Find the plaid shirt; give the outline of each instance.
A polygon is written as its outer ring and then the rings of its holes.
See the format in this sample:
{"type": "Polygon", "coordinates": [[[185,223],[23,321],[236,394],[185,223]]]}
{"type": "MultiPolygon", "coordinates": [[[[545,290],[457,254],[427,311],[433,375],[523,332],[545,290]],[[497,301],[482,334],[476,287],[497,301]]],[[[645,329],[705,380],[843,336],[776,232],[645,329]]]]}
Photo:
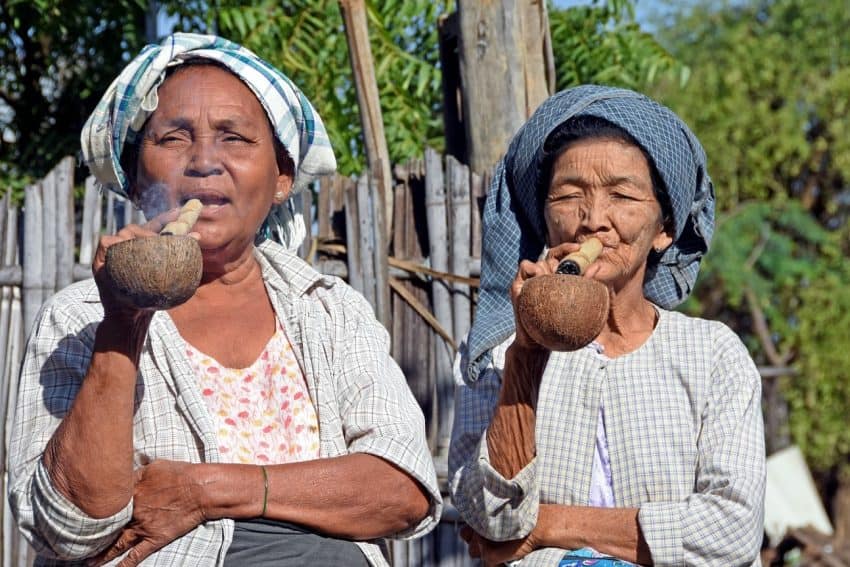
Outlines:
{"type": "MultiPolygon", "coordinates": [[[[417,527],[396,537],[418,537],[437,525],[442,505],[433,464],[425,439],[423,416],[398,367],[388,353],[388,333],[376,321],[370,307],[363,297],[336,278],[322,276],[278,245],[267,241],[258,248],[257,256],[275,312],[284,325],[302,369],[319,418],[320,452],[323,459],[353,453],[369,453],[385,459],[411,475],[428,491],[431,501],[430,513],[417,527]]],[[[91,519],[55,489],[41,459],[46,444],[70,407],[88,370],[96,329],[103,312],[93,280],[77,283],[55,295],[43,308],[28,344],[21,374],[9,455],[9,500],[18,525],[39,554],[39,564],[55,564],[57,559],[84,559],[105,548],[132,516],[132,503],[112,517],[91,519]]],[[[220,461],[215,429],[185,353],[185,343],[167,313],[159,312],[153,317],[140,363],[134,431],[134,458],[137,466],[152,459],[169,459],[196,463],[220,461]]],[[[151,556],[143,565],[222,565],[233,535],[233,520],[206,522],[151,556]]],[[[372,565],[387,565],[376,542],[358,544],[372,565]]]]}
{"type": "MultiPolygon", "coordinates": [[[[589,347],[573,353],[553,353],[543,376],[536,415],[536,456],[514,479],[506,480],[490,465],[485,432],[498,398],[505,352],[512,338],[494,351],[494,361],[475,382],[465,383],[456,364],[457,389],[455,419],[449,462],[451,497],[466,522],[482,535],[498,541],[525,537],[536,524],[539,503],[588,505],[599,404],[604,406],[616,507],[639,507],[639,525],[656,565],[759,565],[759,550],[762,539],[765,462],[759,374],[741,341],[726,325],[659,309],[659,323],[649,340],[636,351],[613,359],[602,359],[589,347]]],[[[522,566],[556,566],[565,550],[546,548],[531,553],[521,562],[522,566]]]]}

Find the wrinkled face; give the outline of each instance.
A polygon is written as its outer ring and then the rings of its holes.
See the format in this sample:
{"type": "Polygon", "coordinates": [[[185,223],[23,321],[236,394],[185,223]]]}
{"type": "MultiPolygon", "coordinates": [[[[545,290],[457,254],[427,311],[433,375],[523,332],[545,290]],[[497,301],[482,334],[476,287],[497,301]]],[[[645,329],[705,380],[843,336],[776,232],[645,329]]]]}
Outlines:
{"type": "Polygon", "coordinates": [[[619,290],[632,283],[642,287],[648,255],[653,248],[664,249],[673,241],[663,225],[661,207],[654,194],[648,162],[639,148],[622,141],[607,139],[588,139],[572,143],[554,162],[549,192],[544,209],[549,247],[566,242],[582,242],[595,235],[605,245],[599,259],[600,269],[595,278],[619,290]]]}
{"type": "Polygon", "coordinates": [[[220,68],[209,66],[195,66],[180,70],[166,80],[159,89],[159,105],[147,121],[140,146],[134,193],[143,204],[162,199],[166,208],[178,206],[193,198],[200,199],[204,207],[194,230],[201,234],[200,244],[206,260],[221,254],[224,258],[237,255],[251,245],[254,235],[268,213],[278,191],[288,198],[292,177],[279,172],[270,123],[256,96],[235,76],[220,68]]]}

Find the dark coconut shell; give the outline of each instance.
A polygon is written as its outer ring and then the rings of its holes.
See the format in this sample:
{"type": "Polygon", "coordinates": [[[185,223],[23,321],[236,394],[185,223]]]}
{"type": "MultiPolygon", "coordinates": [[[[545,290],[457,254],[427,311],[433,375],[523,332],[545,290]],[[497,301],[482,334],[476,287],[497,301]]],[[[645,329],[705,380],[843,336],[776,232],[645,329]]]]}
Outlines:
{"type": "Polygon", "coordinates": [[[551,351],[572,351],[580,349],[594,340],[601,332],[608,316],[610,301],[608,289],[602,283],[586,278],[570,275],[551,274],[534,277],[525,282],[517,301],[517,313],[523,327],[532,339],[551,351]]]}
{"type": "Polygon", "coordinates": [[[203,266],[203,259],[197,239],[187,236],[166,235],[126,240],[111,246],[107,249],[105,267],[107,277],[116,294],[121,300],[140,309],[168,309],[184,303],[192,296],[200,283],[203,266]]]}

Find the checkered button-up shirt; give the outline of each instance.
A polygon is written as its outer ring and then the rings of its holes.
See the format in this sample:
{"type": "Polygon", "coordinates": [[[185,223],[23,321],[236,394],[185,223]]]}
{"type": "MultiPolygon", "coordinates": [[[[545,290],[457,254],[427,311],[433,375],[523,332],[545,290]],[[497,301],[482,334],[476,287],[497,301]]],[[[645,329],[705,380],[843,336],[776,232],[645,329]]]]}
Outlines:
{"type": "MultiPolygon", "coordinates": [[[[725,325],[659,309],[659,323],[649,340],[636,351],[613,359],[602,359],[590,347],[573,353],[553,353],[542,378],[536,417],[536,456],[514,479],[505,479],[489,464],[486,431],[498,398],[506,349],[512,338],[494,351],[493,364],[474,382],[465,384],[456,366],[458,384],[449,468],[452,499],[465,521],[485,537],[501,541],[526,536],[536,524],[539,503],[587,506],[589,499],[598,411],[603,404],[616,506],[639,508],[639,525],[656,565],[758,565],[763,526],[765,467],[759,374],[740,339],[725,325]]],[[[531,553],[522,562],[522,566],[555,566],[565,551],[546,547],[531,553]]]]}
{"type": "MultiPolygon", "coordinates": [[[[433,464],[425,439],[424,420],[399,368],[388,354],[388,333],[376,322],[370,306],[359,294],[336,278],[324,277],[278,245],[267,241],[256,252],[276,315],[284,325],[304,374],[319,419],[320,455],[325,458],[360,452],[379,456],[408,473],[428,491],[431,501],[430,513],[417,527],[397,537],[414,537],[425,534],[438,523],[442,505],[433,464]]],[[[107,547],[132,516],[132,503],[110,518],[91,519],[55,489],[41,460],[44,448],[72,404],[89,366],[97,326],[103,315],[93,280],[75,284],[57,294],[43,307],[27,347],[21,374],[9,455],[9,501],[20,528],[39,554],[38,564],[48,565],[88,557],[107,547]]],[[[136,397],[138,406],[134,420],[134,456],[137,466],[154,459],[167,459],[198,463],[219,461],[216,430],[185,353],[185,343],[166,312],[155,313],[141,358],[136,397]]],[[[233,520],[206,522],[145,560],[148,566],[197,565],[221,565],[233,537],[233,520]]],[[[357,543],[372,565],[387,565],[376,542],[357,543]]],[[[103,419],[109,419],[109,408],[103,408],[103,419]]]]}

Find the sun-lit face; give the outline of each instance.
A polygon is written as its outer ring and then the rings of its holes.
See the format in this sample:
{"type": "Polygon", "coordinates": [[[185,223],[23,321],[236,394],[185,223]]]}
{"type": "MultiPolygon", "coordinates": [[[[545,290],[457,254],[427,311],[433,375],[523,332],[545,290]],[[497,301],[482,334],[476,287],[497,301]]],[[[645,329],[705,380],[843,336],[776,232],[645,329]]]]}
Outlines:
{"type": "Polygon", "coordinates": [[[578,141],[568,146],[554,162],[549,192],[544,209],[549,246],[568,242],[582,242],[595,235],[605,246],[599,260],[600,268],[595,278],[617,289],[622,289],[629,285],[643,285],[648,255],[653,248],[664,249],[673,241],[663,225],[661,207],[653,191],[649,165],[642,151],[634,145],[612,139],[589,139],[578,141]]]}
{"type": "Polygon", "coordinates": [[[146,124],[140,147],[134,192],[143,204],[162,198],[166,208],[175,207],[192,198],[199,198],[205,206],[193,230],[200,232],[200,243],[206,260],[238,256],[252,244],[255,233],[276,199],[275,194],[288,196],[292,180],[290,176],[279,172],[270,123],[257,98],[243,82],[225,70],[212,66],[194,66],[178,71],[164,82],[158,91],[159,105],[146,124]]]}

